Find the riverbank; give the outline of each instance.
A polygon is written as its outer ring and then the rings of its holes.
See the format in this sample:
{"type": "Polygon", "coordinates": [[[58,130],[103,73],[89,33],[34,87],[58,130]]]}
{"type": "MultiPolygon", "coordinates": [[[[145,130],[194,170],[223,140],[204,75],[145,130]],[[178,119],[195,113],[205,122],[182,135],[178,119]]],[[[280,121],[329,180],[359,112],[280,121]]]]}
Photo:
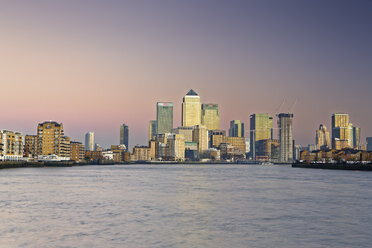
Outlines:
{"type": "Polygon", "coordinates": [[[353,164],[343,163],[294,163],[293,162],[292,167],[297,168],[302,168],[317,169],[321,169],[340,170],[353,170],[368,171],[372,171],[372,163],[367,164],[357,163],[353,164]]]}

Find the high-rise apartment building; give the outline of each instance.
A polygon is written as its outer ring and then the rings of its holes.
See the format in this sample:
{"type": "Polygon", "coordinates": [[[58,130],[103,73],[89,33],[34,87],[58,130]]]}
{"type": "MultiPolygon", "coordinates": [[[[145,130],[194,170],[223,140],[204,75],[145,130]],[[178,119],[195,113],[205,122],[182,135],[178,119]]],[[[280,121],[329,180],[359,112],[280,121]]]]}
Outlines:
{"type": "Polygon", "coordinates": [[[171,132],[173,128],[173,103],[169,102],[158,102],[157,105],[157,115],[157,134],[162,134],[171,132]]]}
{"type": "Polygon", "coordinates": [[[122,124],[120,127],[120,143],[118,144],[125,145],[127,150],[129,150],[129,128],[126,124],[122,124]]]}
{"type": "Polygon", "coordinates": [[[238,120],[232,120],[231,122],[230,120],[229,136],[232,137],[242,137],[246,136],[244,134],[245,131],[244,124],[242,121],[238,120]]]}
{"type": "Polygon", "coordinates": [[[325,125],[321,124],[318,130],[316,130],[316,147],[318,150],[322,149],[326,149],[331,148],[330,136],[329,132],[326,127],[325,125]]]}
{"type": "Polygon", "coordinates": [[[201,152],[207,151],[209,147],[208,140],[208,131],[206,127],[202,125],[196,125],[195,127],[194,125],[193,136],[193,142],[197,142],[198,144],[198,151],[201,152]]]}
{"type": "Polygon", "coordinates": [[[58,123],[54,121],[46,121],[38,124],[37,131],[37,155],[55,155],[59,157],[69,157],[69,156],[65,148],[66,143],[70,143],[66,139],[64,135],[63,125],[62,123],[58,123]]]}
{"type": "Polygon", "coordinates": [[[372,151],[372,137],[368,137],[366,138],[367,146],[367,151],[372,151]]]}
{"type": "Polygon", "coordinates": [[[200,98],[196,92],[191,89],[186,95],[183,99],[182,108],[182,126],[188,127],[198,125],[202,124],[201,123],[201,105],[200,98]]]}
{"type": "Polygon", "coordinates": [[[350,147],[352,146],[351,131],[352,127],[350,127],[349,119],[349,115],[344,113],[337,113],[332,115],[332,147],[336,149],[336,147],[341,149],[345,148],[350,147]],[[338,145],[336,146],[337,143],[344,144],[342,147],[338,147],[338,145]]]}
{"type": "Polygon", "coordinates": [[[36,157],[37,155],[37,136],[35,135],[25,135],[24,150],[24,155],[27,157],[36,157]]]}
{"type": "Polygon", "coordinates": [[[155,120],[150,120],[149,123],[149,130],[148,139],[151,140],[155,139],[155,138],[157,134],[157,121],[155,120]]]}
{"type": "Polygon", "coordinates": [[[260,114],[252,114],[250,117],[250,138],[251,150],[252,158],[255,159],[256,157],[256,153],[261,153],[258,149],[264,145],[258,145],[258,141],[267,140],[268,140],[272,139],[273,131],[273,118],[271,117],[266,113],[262,113],[260,114]]]}
{"type": "Polygon", "coordinates": [[[209,130],[219,130],[220,124],[220,119],[218,107],[218,104],[202,104],[201,117],[201,124],[205,126],[209,130]]]}
{"type": "Polygon", "coordinates": [[[278,123],[279,131],[280,153],[280,161],[283,162],[291,162],[293,159],[293,114],[287,113],[282,113],[278,115],[279,118],[278,123]]]}
{"type": "Polygon", "coordinates": [[[361,130],[360,127],[355,127],[354,125],[353,130],[353,145],[354,149],[360,149],[360,134],[361,130]]]}
{"type": "Polygon", "coordinates": [[[94,151],[95,149],[95,136],[94,132],[89,132],[85,134],[85,150],[88,151],[94,151]]]}
{"type": "Polygon", "coordinates": [[[23,137],[21,133],[7,130],[0,130],[0,161],[17,161],[22,160],[23,156],[23,137]]]}

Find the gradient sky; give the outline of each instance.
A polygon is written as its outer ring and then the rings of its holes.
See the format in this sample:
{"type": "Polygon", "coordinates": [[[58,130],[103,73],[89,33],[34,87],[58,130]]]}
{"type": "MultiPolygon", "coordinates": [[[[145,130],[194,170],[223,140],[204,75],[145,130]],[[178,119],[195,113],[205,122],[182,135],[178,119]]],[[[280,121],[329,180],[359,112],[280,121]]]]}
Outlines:
{"type": "Polygon", "coordinates": [[[352,1],[303,0],[211,1],[150,1],[97,1],[71,0],[57,1],[1,0],[0,5],[0,65],[1,107],[0,129],[18,130],[25,134],[36,134],[37,123],[47,120],[63,122],[66,134],[75,140],[82,141],[85,133],[90,130],[96,132],[96,142],[105,146],[119,143],[119,125],[126,122],[130,129],[130,145],[147,143],[148,121],[155,119],[156,101],[174,101],[174,126],[180,125],[182,97],[191,89],[197,91],[203,103],[218,103],[220,108],[221,127],[226,130],[231,119],[240,119],[244,121],[248,130],[250,113],[268,113],[274,115],[280,104],[285,99],[281,112],[287,112],[297,97],[298,103],[293,107],[294,118],[294,136],[297,144],[307,145],[314,142],[315,131],[322,122],[330,129],[331,113],[346,112],[350,114],[351,122],[361,127],[363,143],[366,136],[372,136],[372,1],[366,0],[352,1]]]}

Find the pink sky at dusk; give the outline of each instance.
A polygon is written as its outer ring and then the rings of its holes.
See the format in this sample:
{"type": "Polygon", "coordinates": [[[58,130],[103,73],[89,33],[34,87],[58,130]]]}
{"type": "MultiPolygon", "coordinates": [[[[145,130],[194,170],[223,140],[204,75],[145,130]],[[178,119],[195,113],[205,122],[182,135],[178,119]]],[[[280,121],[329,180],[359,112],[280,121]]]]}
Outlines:
{"type": "MultiPolygon", "coordinates": [[[[198,93],[203,103],[219,103],[222,129],[227,129],[231,119],[241,119],[249,130],[249,116],[254,113],[269,113],[274,116],[276,110],[285,97],[286,101],[281,111],[285,112],[298,97],[298,102],[294,109],[294,135],[297,144],[305,145],[314,143],[315,130],[322,122],[330,129],[331,113],[346,112],[350,114],[351,122],[362,129],[362,143],[366,136],[372,136],[371,85],[371,35],[364,32],[364,12],[358,13],[359,19],[341,29],[333,24],[340,18],[338,14],[331,15],[327,18],[320,5],[317,14],[317,22],[313,21],[305,6],[298,6],[299,15],[283,6],[273,6],[262,4],[243,4],[239,2],[228,7],[217,4],[192,2],[179,4],[166,1],[154,2],[78,1],[7,1],[0,10],[0,73],[1,97],[3,104],[0,129],[16,130],[26,134],[35,134],[37,124],[46,120],[63,122],[66,134],[74,140],[83,141],[84,134],[89,131],[96,132],[96,142],[105,146],[119,143],[119,126],[124,122],[130,127],[130,145],[147,144],[148,120],[155,119],[155,106],[157,101],[170,101],[174,103],[174,127],[180,126],[182,97],[192,88],[198,93]]],[[[344,7],[338,11],[351,11],[344,7]]]]}

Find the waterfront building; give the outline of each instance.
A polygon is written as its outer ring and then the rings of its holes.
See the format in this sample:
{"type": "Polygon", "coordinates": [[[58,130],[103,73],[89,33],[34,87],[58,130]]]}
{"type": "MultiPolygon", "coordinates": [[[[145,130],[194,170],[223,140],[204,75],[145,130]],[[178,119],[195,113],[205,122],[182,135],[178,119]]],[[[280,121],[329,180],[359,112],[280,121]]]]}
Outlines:
{"type": "Polygon", "coordinates": [[[95,144],[94,142],[95,136],[94,132],[89,132],[85,134],[85,150],[88,151],[94,151],[95,149],[95,144]]]}
{"type": "Polygon", "coordinates": [[[272,139],[271,142],[271,160],[274,161],[279,161],[280,155],[280,143],[278,139],[272,139]]]}
{"type": "Polygon", "coordinates": [[[155,139],[155,138],[157,134],[157,121],[155,120],[150,120],[149,123],[149,129],[148,140],[152,140],[155,139]]]}
{"type": "Polygon", "coordinates": [[[282,113],[278,115],[279,118],[278,122],[279,130],[280,152],[280,161],[283,162],[292,162],[293,158],[293,114],[289,113],[282,113]]]}
{"type": "Polygon", "coordinates": [[[35,135],[25,135],[24,150],[24,156],[27,157],[37,157],[37,136],[35,135]]]}
{"type": "Polygon", "coordinates": [[[256,157],[257,152],[262,154],[264,152],[258,150],[262,145],[260,146],[257,142],[261,140],[269,140],[273,138],[273,118],[271,117],[266,113],[263,113],[259,114],[252,114],[250,117],[250,134],[251,154],[253,159],[257,158],[256,157]]]}
{"type": "Polygon", "coordinates": [[[349,115],[345,113],[337,113],[332,115],[332,146],[334,149],[338,149],[349,148],[352,146],[351,137],[350,125],[349,120],[349,115]],[[342,145],[341,147],[339,146],[342,145]]]}
{"type": "Polygon", "coordinates": [[[201,123],[201,105],[200,98],[196,92],[191,89],[183,98],[182,109],[182,126],[187,127],[192,127],[196,125],[200,125],[201,123]]]}
{"type": "Polygon", "coordinates": [[[180,127],[172,129],[172,133],[178,134],[182,134],[184,136],[185,142],[192,142],[193,140],[193,132],[194,128],[192,127],[180,127]]]}
{"type": "Polygon", "coordinates": [[[235,161],[241,159],[245,159],[245,153],[236,147],[233,146],[228,143],[221,143],[219,148],[220,152],[220,158],[224,160],[226,160],[235,161]]]}
{"type": "Polygon", "coordinates": [[[209,148],[208,141],[208,131],[206,127],[202,125],[196,125],[195,127],[194,125],[193,136],[193,142],[197,142],[198,144],[198,149],[199,153],[200,153],[208,149],[209,148]]]}
{"type": "Polygon", "coordinates": [[[169,102],[158,102],[157,105],[157,121],[157,132],[155,133],[160,134],[169,133],[172,131],[173,127],[173,103],[169,102]]]}
{"type": "Polygon", "coordinates": [[[50,155],[55,155],[58,157],[64,157],[64,159],[69,157],[69,141],[64,135],[63,123],[58,123],[54,121],[46,121],[38,124],[37,131],[37,156],[50,155]],[[68,143],[68,148],[66,147],[68,143]]]}
{"type": "Polygon", "coordinates": [[[85,154],[85,149],[84,145],[80,142],[71,141],[70,144],[70,149],[71,153],[70,157],[72,161],[79,162],[83,160],[84,160],[85,154]]]}
{"type": "Polygon", "coordinates": [[[232,137],[243,137],[245,136],[244,133],[245,132],[244,127],[244,123],[242,121],[238,120],[232,120],[231,122],[230,120],[229,136],[232,137]]]}
{"type": "Polygon", "coordinates": [[[129,128],[126,124],[122,124],[120,127],[120,140],[119,144],[125,145],[127,150],[129,150],[129,128]]]}
{"type": "Polygon", "coordinates": [[[329,149],[331,146],[330,136],[329,132],[326,127],[325,125],[321,124],[318,130],[316,130],[316,147],[318,150],[323,149],[329,149]]]}
{"type": "Polygon", "coordinates": [[[220,117],[218,108],[218,104],[202,104],[201,117],[201,124],[205,126],[209,130],[219,130],[220,126],[220,117]]]}
{"type": "Polygon", "coordinates": [[[71,142],[70,138],[66,136],[62,136],[61,138],[61,142],[60,149],[58,156],[64,160],[69,160],[71,157],[71,142]]]}
{"type": "Polygon", "coordinates": [[[151,160],[151,156],[150,155],[151,151],[150,147],[146,146],[140,146],[136,145],[133,149],[133,153],[131,157],[131,160],[136,161],[147,161],[151,160]]]}
{"type": "Polygon", "coordinates": [[[367,145],[367,149],[366,147],[367,151],[372,151],[372,137],[367,137],[366,139],[367,145]]]}
{"type": "Polygon", "coordinates": [[[245,154],[246,152],[246,147],[245,138],[243,137],[226,137],[226,143],[228,143],[233,146],[237,148],[243,153],[245,154]]]}
{"type": "Polygon", "coordinates": [[[0,130],[0,144],[2,144],[0,147],[0,161],[19,161],[23,159],[23,135],[19,132],[12,131],[8,130],[0,130]]]}
{"type": "Polygon", "coordinates": [[[89,161],[98,162],[103,159],[103,157],[102,150],[99,151],[95,150],[97,151],[92,151],[86,150],[85,153],[85,160],[89,161]]]}

